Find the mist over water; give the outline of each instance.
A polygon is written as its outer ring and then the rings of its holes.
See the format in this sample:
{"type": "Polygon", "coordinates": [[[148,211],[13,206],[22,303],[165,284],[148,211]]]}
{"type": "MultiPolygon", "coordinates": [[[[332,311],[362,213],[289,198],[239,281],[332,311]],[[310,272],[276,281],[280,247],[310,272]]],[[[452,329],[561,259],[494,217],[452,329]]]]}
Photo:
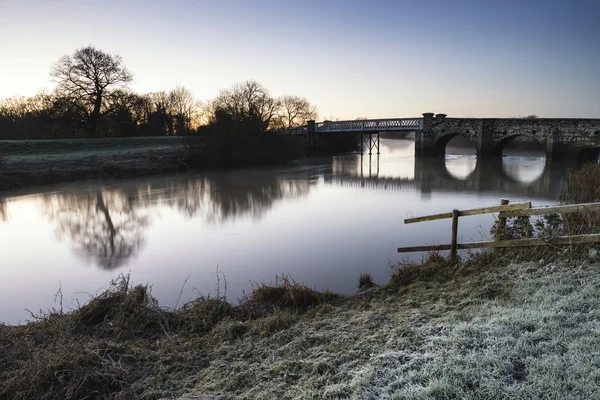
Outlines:
{"type": "MultiPolygon", "coordinates": [[[[65,310],[82,304],[121,273],[130,273],[134,284],[150,284],[162,306],[173,307],[199,295],[218,294],[233,302],[252,289],[252,282],[270,281],[284,273],[310,286],[348,294],[355,292],[359,273],[368,271],[379,284],[388,280],[390,264],[406,258],[420,260],[423,254],[397,254],[396,247],[450,242],[450,222],[445,220],[405,226],[402,221],[407,217],[499,204],[501,197],[540,205],[554,202],[565,184],[565,168],[546,161],[543,156],[518,151],[500,159],[478,161],[472,149],[449,145],[446,158],[415,160],[413,139],[381,139],[381,155],[350,155],[304,160],[279,168],[251,169],[106,182],[83,182],[11,193],[0,199],[0,238],[4,281],[0,293],[0,320],[9,323],[23,322],[30,317],[26,309],[33,311],[60,306],[52,300],[60,287],[65,310]],[[216,268],[225,275],[227,283],[217,287],[216,268]]],[[[486,215],[460,219],[459,238],[464,241],[488,239],[494,216],[486,215]]]]}

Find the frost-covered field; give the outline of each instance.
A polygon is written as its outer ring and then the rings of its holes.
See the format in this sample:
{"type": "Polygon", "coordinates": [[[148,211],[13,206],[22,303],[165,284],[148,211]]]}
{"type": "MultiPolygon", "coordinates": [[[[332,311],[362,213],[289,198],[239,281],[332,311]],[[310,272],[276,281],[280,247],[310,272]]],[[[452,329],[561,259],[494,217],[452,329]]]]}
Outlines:
{"type": "MultiPolygon", "coordinates": [[[[531,263],[491,268],[478,275],[441,283],[428,281],[415,283],[396,292],[377,291],[360,296],[339,306],[328,305],[301,317],[294,325],[271,336],[246,335],[241,338],[223,342],[213,349],[210,365],[192,378],[197,384],[190,394],[222,399],[497,399],[519,399],[600,399],[600,265],[542,265],[531,263]]],[[[235,322],[229,321],[216,328],[227,332],[235,322]]]]}

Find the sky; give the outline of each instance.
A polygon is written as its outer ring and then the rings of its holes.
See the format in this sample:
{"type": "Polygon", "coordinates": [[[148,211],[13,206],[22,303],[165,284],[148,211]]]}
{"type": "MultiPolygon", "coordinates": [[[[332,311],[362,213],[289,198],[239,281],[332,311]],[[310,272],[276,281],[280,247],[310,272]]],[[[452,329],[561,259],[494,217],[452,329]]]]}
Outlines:
{"type": "Polygon", "coordinates": [[[292,94],[305,97],[318,108],[320,119],[416,117],[426,112],[445,113],[452,117],[516,117],[532,114],[547,117],[600,118],[600,0],[389,0],[304,0],[169,0],[0,0],[0,98],[32,95],[41,90],[53,90],[50,69],[59,58],[85,46],[92,45],[108,53],[121,55],[125,64],[134,75],[133,90],[143,93],[185,86],[200,100],[209,100],[238,81],[256,80],[277,96],[292,94]]]}

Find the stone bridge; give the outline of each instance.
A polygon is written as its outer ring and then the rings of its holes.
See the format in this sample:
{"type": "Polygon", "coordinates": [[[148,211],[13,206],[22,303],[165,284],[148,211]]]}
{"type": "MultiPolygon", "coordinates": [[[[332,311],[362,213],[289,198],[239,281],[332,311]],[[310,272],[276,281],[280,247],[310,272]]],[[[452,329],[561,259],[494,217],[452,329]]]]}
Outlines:
{"type": "Polygon", "coordinates": [[[425,113],[423,117],[423,129],[415,133],[415,153],[419,156],[436,156],[444,154],[446,146],[451,139],[459,135],[470,141],[476,147],[478,156],[485,157],[502,156],[504,148],[510,141],[520,136],[525,136],[541,144],[545,151],[547,158],[579,160],[596,159],[600,150],[600,119],[497,118],[484,118],[480,119],[462,118],[447,118],[445,114],[425,113]]]}
{"type": "Polygon", "coordinates": [[[597,159],[600,152],[600,119],[533,118],[449,118],[444,114],[423,113],[423,118],[403,118],[372,120],[309,122],[304,132],[311,136],[334,133],[355,132],[362,134],[362,151],[379,153],[379,133],[393,131],[415,131],[415,156],[439,156],[444,154],[446,146],[451,139],[457,136],[462,136],[472,143],[477,150],[478,156],[482,158],[498,156],[502,156],[503,150],[507,143],[519,136],[524,136],[540,143],[545,150],[547,158],[568,159],[575,161],[588,161],[597,159]]]}

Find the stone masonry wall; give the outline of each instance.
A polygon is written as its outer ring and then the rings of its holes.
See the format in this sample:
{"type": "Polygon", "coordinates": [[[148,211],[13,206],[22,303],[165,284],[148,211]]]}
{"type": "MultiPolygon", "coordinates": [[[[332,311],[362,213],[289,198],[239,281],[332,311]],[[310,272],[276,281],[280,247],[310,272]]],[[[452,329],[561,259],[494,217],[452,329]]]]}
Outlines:
{"type": "Polygon", "coordinates": [[[443,154],[447,142],[456,135],[461,135],[473,143],[477,149],[478,154],[484,156],[502,155],[503,146],[516,136],[523,135],[534,139],[543,145],[549,157],[574,157],[582,150],[590,148],[600,148],[600,119],[554,119],[494,118],[478,119],[456,118],[447,118],[442,114],[435,117],[431,114],[424,114],[424,130],[417,133],[416,151],[418,155],[436,155],[443,154]]]}

